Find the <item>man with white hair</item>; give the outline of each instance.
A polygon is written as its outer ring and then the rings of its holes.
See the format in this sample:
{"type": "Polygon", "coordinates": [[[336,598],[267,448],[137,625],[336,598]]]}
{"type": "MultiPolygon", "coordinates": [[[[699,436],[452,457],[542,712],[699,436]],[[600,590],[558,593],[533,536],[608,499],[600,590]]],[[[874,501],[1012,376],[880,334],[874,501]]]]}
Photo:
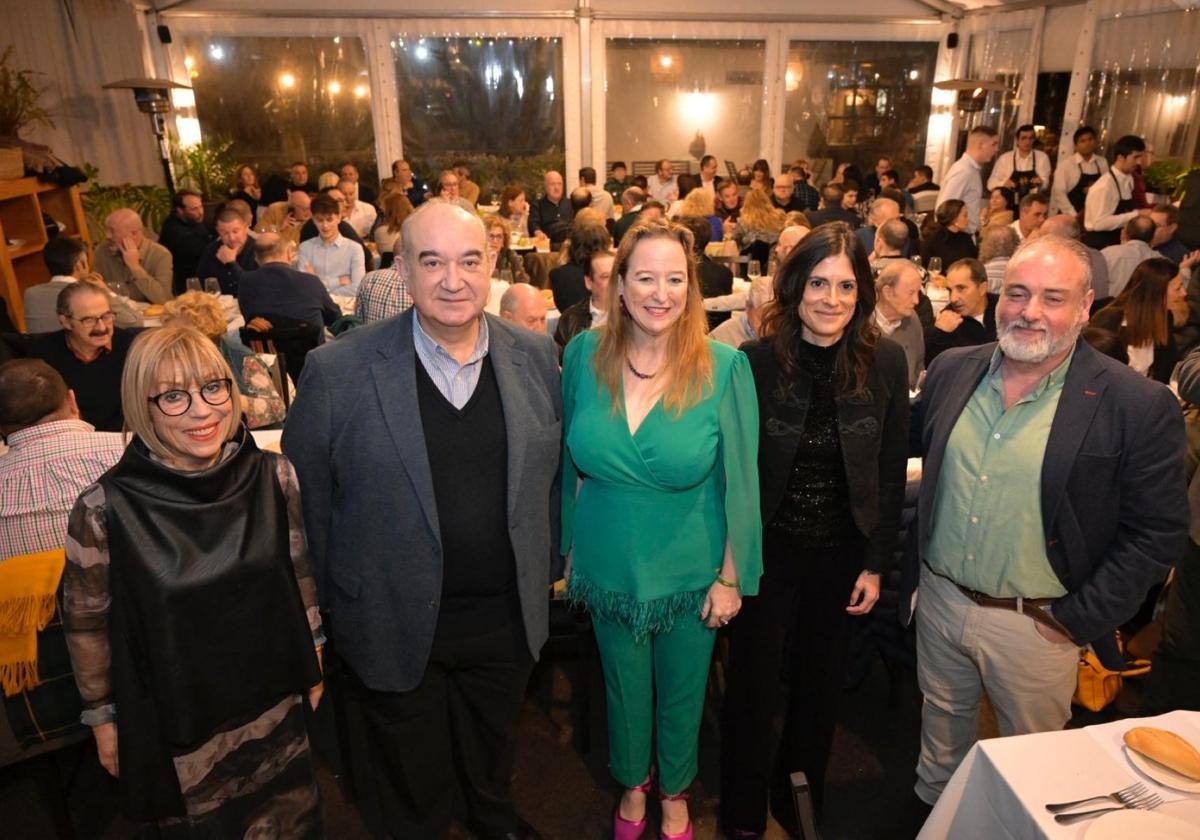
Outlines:
{"type": "Polygon", "coordinates": [[[775,247],[778,260],[781,265],[790,253],[809,233],[810,229],[801,225],[790,225],[781,231],[775,247]]]}
{"type": "Polygon", "coordinates": [[[527,283],[513,283],[502,295],[499,304],[499,314],[502,319],[512,322],[528,330],[543,334],[547,334],[547,306],[540,290],[527,283]]]}
{"type": "Polygon", "coordinates": [[[529,674],[548,634],[547,584],[562,574],[550,564],[557,561],[562,404],[557,354],[552,340],[485,313],[490,287],[485,228],[478,217],[446,202],[430,201],[405,219],[396,255],[415,305],[398,317],[357,329],[309,354],[284,433],[282,447],[298,473],[312,564],[323,604],[339,617],[332,629],[358,719],[354,737],[371,769],[362,778],[382,817],[374,832],[397,838],[445,837],[450,828],[456,788],[463,790],[473,836],[522,840],[538,836],[516,814],[510,792],[513,769],[513,734],[529,674]]]}
{"type": "Polygon", "coordinates": [[[907,623],[916,604],[918,681],[924,697],[916,795],[932,806],[976,738],[981,697],[985,690],[995,710],[1001,736],[1060,730],[1069,721],[1080,648],[1090,644],[1105,666],[1118,669],[1124,665],[1113,631],[1134,615],[1152,585],[1163,578],[1184,547],[1189,519],[1183,463],[1185,439],[1180,406],[1170,391],[1079,340],[1092,300],[1089,254],[1078,241],[1043,235],[1022,246],[1008,263],[998,307],[998,342],[947,350],[929,368],[919,407],[924,459],[919,501],[918,549],[907,568],[900,603],[907,623]],[[912,598],[919,577],[919,599],[912,598]]]}
{"type": "Polygon", "coordinates": [[[923,280],[921,270],[908,260],[898,260],[885,265],[876,278],[876,305],[873,318],[882,335],[900,345],[905,352],[908,368],[910,389],[915,387],[924,368],[925,352],[923,326],[916,312],[923,280]]]}
{"type": "Polygon", "coordinates": [[[1001,287],[1008,262],[1020,243],[1018,233],[1009,226],[1001,225],[989,225],[984,227],[980,234],[979,260],[983,265],[988,278],[989,292],[998,293],[1001,287]]]}
{"type": "Polygon", "coordinates": [[[338,188],[346,198],[346,209],[344,216],[360,237],[365,239],[369,236],[378,216],[378,210],[371,204],[361,200],[357,178],[351,179],[343,176],[338,184],[338,188]]]}
{"type": "Polygon", "coordinates": [[[745,298],[745,310],[741,312],[734,312],[730,318],[717,326],[710,334],[710,338],[736,348],[740,347],[743,343],[757,339],[760,335],[765,305],[773,299],[773,286],[770,278],[762,277],[752,281],[750,289],[745,298]]]}
{"type": "Polygon", "coordinates": [[[173,257],[167,248],[146,238],[141,217],[132,209],[122,208],[112,212],[105,220],[106,238],[95,249],[95,269],[105,280],[114,293],[139,301],[155,304],[163,303],[172,297],[173,257]]]}
{"type": "Polygon", "coordinates": [[[566,239],[574,216],[574,212],[569,198],[565,193],[564,177],[556,171],[551,170],[544,173],[544,193],[530,206],[529,227],[531,236],[540,232],[550,238],[553,247],[566,239]]]}

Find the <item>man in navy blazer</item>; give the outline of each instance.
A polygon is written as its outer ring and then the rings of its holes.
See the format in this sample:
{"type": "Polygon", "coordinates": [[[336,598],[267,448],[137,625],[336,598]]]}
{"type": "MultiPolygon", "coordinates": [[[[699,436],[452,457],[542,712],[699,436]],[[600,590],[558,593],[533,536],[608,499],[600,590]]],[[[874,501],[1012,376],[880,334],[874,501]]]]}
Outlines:
{"type": "MultiPolygon", "coordinates": [[[[277,233],[263,233],[254,241],[254,252],[259,268],[242,274],[239,285],[238,304],[247,323],[257,316],[268,318],[281,317],[314,325],[332,326],[343,314],[317,275],[299,271],[290,266],[296,252],[292,243],[277,233]]],[[[323,329],[319,340],[323,341],[324,333],[323,329]]]]}
{"type": "Polygon", "coordinates": [[[525,838],[538,836],[517,818],[509,793],[514,725],[530,670],[548,634],[548,588],[558,569],[558,488],[562,410],[554,341],[484,314],[490,286],[484,227],[478,218],[447,202],[426,202],[405,221],[396,260],[414,300],[412,310],[351,332],[309,354],[282,442],[299,475],[313,566],[337,651],[348,667],[361,714],[369,801],[378,803],[376,832],[398,838],[444,838],[449,827],[456,771],[466,797],[471,831],[481,838],[525,838]]]}
{"type": "Polygon", "coordinates": [[[907,614],[916,584],[918,679],[924,698],[916,796],[931,806],[974,741],[981,695],[985,691],[996,710],[1001,736],[1062,729],[1069,718],[1080,647],[1090,644],[1109,667],[1121,667],[1113,630],[1135,613],[1153,584],[1162,579],[1184,548],[1188,518],[1183,462],[1185,443],[1181,410],[1170,390],[1097,352],[1078,337],[1092,302],[1090,257],[1080,243],[1051,235],[1025,242],[1008,263],[997,309],[999,342],[947,350],[929,367],[919,410],[925,456],[919,500],[919,558],[908,568],[901,602],[907,614]]]}

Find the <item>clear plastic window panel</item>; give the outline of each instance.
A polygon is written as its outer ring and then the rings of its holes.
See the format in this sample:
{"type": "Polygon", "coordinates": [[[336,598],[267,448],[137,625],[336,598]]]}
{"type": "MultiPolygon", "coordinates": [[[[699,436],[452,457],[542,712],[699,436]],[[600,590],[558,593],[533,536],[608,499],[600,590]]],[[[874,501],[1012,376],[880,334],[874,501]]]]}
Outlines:
{"type": "Polygon", "coordinates": [[[1198,98],[1200,91],[1200,8],[1147,15],[1126,15],[1098,22],[1092,66],[1083,111],[1083,123],[1098,129],[1101,146],[1106,148],[1127,133],[1144,137],[1158,158],[1172,158],[1191,163],[1200,162],[1198,98]]]}
{"type": "Polygon", "coordinates": [[[606,144],[608,161],[622,160],[633,174],[652,174],[656,160],[667,158],[676,162],[675,171],[699,172],[699,160],[709,153],[717,158],[722,176],[728,175],[728,164],[737,168],[748,167],[760,156],[762,115],[765,101],[764,71],[765,43],[757,40],[608,39],[604,87],[606,99],[606,144]]]}
{"type": "Polygon", "coordinates": [[[257,167],[260,183],[297,160],[307,161],[311,179],[348,161],[358,166],[363,183],[377,182],[370,84],[362,40],[348,37],[244,37],[191,35],[183,36],[184,63],[191,80],[201,130],[205,138],[231,138],[238,160],[257,167]]]}
{"type": "Polygon", "coordinates": [[[831,176],[839,163],[855,163],[866,172],[873,168],[879,155],[889,155],[900,169],[910,172],[913,165],[924,162],[932,83],[937,51],[937,43],[793,41],[790,45],[786,74],[784,160],[807,159],[820,181],[831,176]]]}
{"type": "Polygon", "coordinates": [[[484,202],[510,184],[523,184],[531,201],[541,190],[542,174],[550,168],[562,172],[565,164],[563,88],[563,47],[560,39],[541,37],[425,37],[398,35],[392,42],[396,68],[404,154],[417,173],[428,181],[457,160],[467,160],[473,181],[479,184],[484,202]]]}
{"type": "Polygon", "coordinates": [[[1007,31],[978,32],[971,35],[968,62],[968,76],[973,79],[1003,82],[1007,86],[1007,90],[987,92],[983,110],[970,115],[963,127],[970,128],[979,125],[990,125],[1000,133],[1000,151],[1011,149],[1014,142],[1020,105],[1026,95],[1033,96],[1036,80],[1027,85],[1024,70],[1031,45],[1032,31],[1027,28],[1007,31]]]}

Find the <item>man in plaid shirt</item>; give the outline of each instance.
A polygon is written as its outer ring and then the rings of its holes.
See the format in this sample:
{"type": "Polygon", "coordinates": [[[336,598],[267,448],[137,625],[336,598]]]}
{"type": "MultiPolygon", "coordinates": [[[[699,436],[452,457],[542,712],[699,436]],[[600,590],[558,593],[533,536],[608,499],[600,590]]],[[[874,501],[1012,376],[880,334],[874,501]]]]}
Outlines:
{"type": "Polygon", "coordinates": [[[355,315],[365,323],[382,320],[395,316],[412,307],[413,302],[405,281],[395,267],[369,272],[361,282],[356,296],[355,315]]]}
{"type": "MultiPolygon", "coordinates": [[[[59,373],[41,359],[18,359],[0,365],[0,430],[9,448],[0,458],[0,564],[10,557],[65,547],[68,516],[80,493],[119,460],[125,448],[122,434],[99,432],[81,418],[73,395],[59,373]]],[[[0,766],[17,758],[21,748],[76,737],[84,731],[79,722],[81,703],[70,669],[59,616],[38,634],[38,667],[42,686],[7,699],[7,720],[0,723],[6,730],[11,723],[12,735],[0,732],[0,766]]]]}

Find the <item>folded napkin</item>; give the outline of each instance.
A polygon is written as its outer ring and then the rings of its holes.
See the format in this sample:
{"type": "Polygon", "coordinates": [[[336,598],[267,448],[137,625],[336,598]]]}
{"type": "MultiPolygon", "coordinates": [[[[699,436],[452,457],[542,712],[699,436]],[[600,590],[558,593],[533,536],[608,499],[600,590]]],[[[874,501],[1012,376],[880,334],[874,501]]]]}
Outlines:
{"type": "Polygon", "coordinates": [[[40,685],[37,666],[37,632],[45,628],[56,610],[55,596],[65,565],[65,553],[62,548],[49,551],[15,556],[0,562],[0,684],[6,697],[40,685]]]}

